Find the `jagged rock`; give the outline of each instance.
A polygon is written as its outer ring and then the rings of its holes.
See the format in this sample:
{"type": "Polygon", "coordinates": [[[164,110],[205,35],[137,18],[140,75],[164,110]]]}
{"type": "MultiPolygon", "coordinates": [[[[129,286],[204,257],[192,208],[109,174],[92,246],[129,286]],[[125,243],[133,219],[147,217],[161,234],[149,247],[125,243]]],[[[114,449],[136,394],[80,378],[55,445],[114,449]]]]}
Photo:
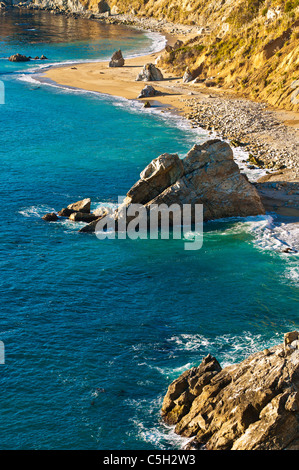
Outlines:
{"type": "Polygon", "coordinates": [[[184,168],[183,161],[175,154],[169,154],[165,153],[152,161],[140,174],[140,179],[128,192],[125,200],[127,204],[137,203],[138,204],[145,204],[163,192],[166,188],[170,187],[184,175],[184,168]]]}
{"type": "Polygon", "coordinates": [[[149,63],[144,65],[143,69],[138,75],[136,79],[136,81],[159,81],[163,80],[163,75],[161,71],[153,64],[149,63]]]}
{"type": "Polygon", "coordinates": [[[93,233],[95,232],[97,223],[104,217],[104,215],[99,217],[93,221],[89,223],[85,226],[80,229],[79,232],[82,233],[93,233]]]}
{"type": "Polygon", "coordinates": [[[183,83],[188,83],[192,81],[194,77],[193,76],[193,75],[190,70],[188,66],[187,67],[184,74],[183,79],[183,83]]]}
{"type": "Polygon", "coordinates": [[[267,349],[267,354],[262,351],[252,355],[240,363],[229,366],[222,369],[216,359],[210,355],[204,358],[201,364],[185,372],[169,386],[162,405],[162,416],[164,421],[175,426],[175,432],[183,436],[194,437],[193,442],[189,444],[189,448],[204,448],[210,450],[299,450],[299,341],[295,339],[292,352],[286,356],[284,352],[284,344],[267,349]]]}
{"type": "Polygon", "coordinates": [[[107,1],[105,0],[100,0],[98,4],[98,13],[104,13],[108,12],[110,15],[110,7],[107,1]]]}
{"type": "Polygon", "coordinates": [[[168,206],[175,204],[182,208],[186,204],[191,205],[191,221],[195,222],[194,213],[195,204],[203,204],[203,217],[204,221],[228,217],[242,216],[243,217],[261,214],[265,213],[260,197],[256,189],[240,171],[233,158],[233,152],[228,144],[220,140],[210,140],[201,145],[195,145],[183,160],[176,154],[163,154],[151,162],[140,174],[140,178],[128,192],[122,206],[115,212],[114,217],[116,221],[122,207],[128,207],[132,204],[144,204],[148,214],[154,207],[164,204],[168,206]]]}
{"type": "Polygon", "coordinates": [[[98,221],[99,221],[109,214],[113,214],[114,213],[113,209],[109,208],[101,207],[97,209],[92,213],[96,218],[93,221],[89,223],[85,226],[80,229],[79,232],[84,233],[91,233],[95,232],[96,226],[98,221]]]}
{"type": "Polygon", "coordinates": [[[48,213],[43,216],[42,219],[46,221],[57,221],[58,219],[58,218],[57,214],[53,212],[54,213],[48,213]]]}
{"type": "Polygon", "coordinates": [[[143,107],[146,108],[151,108],[151,103],[148,101],[145,102],[143,107]]]}
{"type": "Polygon", "coordinates": [[[160,94],[155,88],[150,85],[146,85],[141,91],[138,97],[138,99],[146,97],[152,97],[156,96],[160,94]]]}
{"type": "Polygon", "coordinates": [[[184,44],[182,40],[177,40],[173,46],[173,49],[178,49],[184,45],[182,44],[184,44]]]}
{"type": "Polygon", "coordinates": [[[90,198],[86,198],[86,199],[81,200],[71,204],[67,206],[67,210],[68,209],[74,212],[81,212],[88,213],[90,212],[91,200],[90,198]]]}
{"type": "Polygon", "coordinates": [[[98,216],[92,213],[80,212],[72,212],[74,213],[70,214],[69,219],[73,221],[84,222],[89,223],[99,218],[98,216]]]}
{"type": "Polygon", "coordinates": [[[24,55],[18,53],[9,57],[9,61],[14,62],[23,62],[30,61],[30,57],[28,57],[24,55]]]}
{"type": "Polygon", "coordinates": [[[154,205],[167,204],[177,204],[181,207],[185,204],[203,204],[204,221],[226,217],[256,215],[265,213],[260,197],[255,187],[240,173],[238,165],[234,162],[232,150],[228,144],[220,140],[210,140],[201,145],[195,145],[188,153],[186,157],[182,160],[176,155],[165,154],[152,161],[140,175],[140,179],[130,190],[125,201],[126,204],[135,203],[144,204],[148,210],[154,205]],[[164,168],[171,168],[171,172],[166,172],[164,168]]]}
{"type": "Polygon", "coordinates": [[[171,53],[174,49],[174,47],[170,45],[167,44],[165,47],[165,51],[168,53],[171,53]]]}
{"type": "Polygon", "coordinates": [[[42,54],[40,58],[40,60],[47,60],[48,58],[44,55],[42,54]]]}
{"type": "Polygon", "coordinates": [[[63,217],[68,217],[73,213],[76,211],[66,208],[61,209],[58,213],[58,216],[63,217]]]}
{"type": "Polygon", "coordinates": [[[119,51],[114,52],[109,63],[109,67],[122,67],[125,63],[125,61],[122,54],[121,50],[117,50],[119,51]]]}

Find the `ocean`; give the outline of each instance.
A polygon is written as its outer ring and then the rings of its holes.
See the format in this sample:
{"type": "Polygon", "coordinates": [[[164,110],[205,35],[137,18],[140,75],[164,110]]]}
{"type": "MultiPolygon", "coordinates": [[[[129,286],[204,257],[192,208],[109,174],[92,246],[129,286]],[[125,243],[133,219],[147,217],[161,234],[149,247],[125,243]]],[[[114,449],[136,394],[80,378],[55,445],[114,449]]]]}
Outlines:
{"type": "MultiPolygon", "coordinates": [[[[0,16],[0,79],[5,89],[5,104],[0,104],[0,189],[2,201],[0,259],[1,324],[0,338],[5,348],[5,364],[0,364],[1,396],[1,449],[79,449],[123,450],[180,449],[186,442],[161,421],[160,410],[168,385],[185,370],[200,363],[209,352],[224,366],[240,361],[252,353],[282,342],[284,333],[299,328],[298,305],[298,254],[282,253],[284,245],[298,246],[298,230],[294,220],[268,213],[264,216],[219,220],[204,224],[203,247],[197,251],[184,251],[184,240],[98,240],[95,235],[77,233],[82,224],[67,220],[47,223],[40,218],[47,212],[56,211],[76,201],[90,196],[93,208],[116,203],[139,178],[139,174],[150,161],[165,152],[176,153],[183,157],[194,144],[203,142],[210,137],[205,130],[193,129],[182,118],[142,107],[138,102],[41,83],[39,79],[42,68],[52,64],[109,59],[115,50],[121,48],[126,57],[162,49],[165,40],[160,34],[143,32],[133,28],[99,24],[95,21],[54,16],[47,12],[15,11],[0,16]],[[35,57],[44,54],[49,60],[12,63],[6,59],[17,52],[35,57]]],[[[244,170],[244,155],[237,149],[234,156],[251,180],[257,179],[260,170],[244,170]]]]}

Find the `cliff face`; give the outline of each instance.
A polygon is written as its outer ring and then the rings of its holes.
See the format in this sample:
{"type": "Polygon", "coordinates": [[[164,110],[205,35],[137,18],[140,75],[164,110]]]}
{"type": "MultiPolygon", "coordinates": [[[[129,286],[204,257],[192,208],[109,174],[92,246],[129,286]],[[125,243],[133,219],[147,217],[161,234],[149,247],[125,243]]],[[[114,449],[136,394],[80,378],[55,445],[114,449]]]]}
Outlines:
{"type": "Polygon", "coordinates": [[[208,450],[299,450],[299,350],[298,331],[286,333],[284,344],[254,354],[239,364],[235,364],[222,369],[217,360],[210,355],[206,356],[200,365],[185,372],[170,385],[163,402],[162,411],[163,418],[168,424],[175,425],[175,432],[181,435],[194,438],[189,444],[189,448],[204,448],[208,450]]]}
{"type": "Polygon", "coordinates": [[[296,111],[299,109],[299,1],[268,0],[243,0],[234,2],[222,2],[221,7],[217,2],[213,3],[214,7],[210,14],[207,8],[203,8],[197,21],[191,13],[189,17],[192,24],[193,20],[203,28],[199,30],[199,35],[179,48],[165,53],[160,63],[164,68],[182,74],[188,65],[192,73],[205,83],[205,79],[213,86],[220,89],[231,89],[246,97],[259,101],[264,101],[274,106],[296,111]]]}
{"type": "MultiPolygon", "coordinates": [[[[157,19],[198,26],[198,36],[179,47],[163,54],[159,65],[168,71],[183,75],[188,66],[194,76],[209,86],[221,89],[234,91],[245,97],[266,102],[271,105],[289,110],[299,111],[299,0],[214,0],[210,2],[203,0],[32,0],[32,3],[42,8],[68,10],[74,12],[89,11],[93,13],[132,14],[138,16],[149,16],[157,19]]],[[[4,0],[8,3],[21,3],[17,0],[4,0]]]]}

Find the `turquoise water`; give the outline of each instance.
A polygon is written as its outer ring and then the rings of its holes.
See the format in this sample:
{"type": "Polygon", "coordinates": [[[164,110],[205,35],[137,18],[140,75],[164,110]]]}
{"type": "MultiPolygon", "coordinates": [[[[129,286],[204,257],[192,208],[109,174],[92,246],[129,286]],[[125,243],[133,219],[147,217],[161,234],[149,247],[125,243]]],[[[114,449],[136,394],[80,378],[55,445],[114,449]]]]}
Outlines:
{"type": "MultiPolygon", "coordinates": [[[[90,93],[76,92],[39,84],[30,78],[29,69],[40,64],[12,64],[3,58],[0,62],[0,79],[5,83],[6,101],[0,108],[1,199],[2,203],[0,256],[1,274],[1,316],[0,339],[5,345],[5,365],[0,365],[1,383],[1,449],[179,449],[184,442],[159,420],[162,399],[170,382],[186,369],[199,363],[204,355],[212,353],[224,366],[242,359],[252,352],[281,342],[284,332],[298,328],[298,257],[280,253],[278,248],[298,235],[292,220],[278,220],[272,213],[264,217],[219,221],[205,224],[203,249],[196,251],[185,251],[183,240],[98,240],[94,235],[78,234],[78,226],[70,222],[45,223],[41,218],[44,213],[61,208],[79,199],[90,196],[94,206],[116,202],[118,195],[124,195],[148,163],[163,152],[177,152],[183,156],[195,142],[203,142],[207,137],[203,131],[195,133],[177,119],[143,110],[136,104],[90,93]]],[[[84,20],[65,19],[43,14],[0,17],[0,58],[16,52],[37,55],[44,53],[54,62],[107,58],[123,41],[128,54],[153,46],[153,38],[131,29],[102,27],[93,22],[97,32],[87,35],[84,20]]]]}

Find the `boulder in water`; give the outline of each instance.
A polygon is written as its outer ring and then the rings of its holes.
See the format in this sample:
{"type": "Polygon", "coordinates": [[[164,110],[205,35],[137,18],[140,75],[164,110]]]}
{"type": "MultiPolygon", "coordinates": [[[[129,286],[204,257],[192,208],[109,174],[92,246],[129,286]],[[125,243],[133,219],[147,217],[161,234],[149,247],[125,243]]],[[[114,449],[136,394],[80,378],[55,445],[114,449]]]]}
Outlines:
{"type": "Polygon", "coordinates": [[[69,216],[69,220],[80,222],[84,222],[89,223],[99,218],[98,216],[92,213],[80,212],[74,212],[69,216]]]}
{"type": "Polygon", "coordinates": [[[122,208],[135,204],[142,204],[149,214],[151,210],[164,204],[169,207],[173,204],[181,208],[189,204],[191,211],[191,221],[194,222],[195,206],[203,205],[203,220],[207,221],[221,218],[241,216],[245,217],[266,213],[256,189],[240,171],[238,166],[234,161],[232,149],[226,142],[216,139],[200,145],[196,144],[188,153],[184,159],[180,159],[178,155],[165,153],[152,161],[140,174],[140,178],[128,192],[122,206],[113,214],[116,221],[122,208]]]}
{"type": "Polygon", "coordinates": [[[81,212],[88,213],[90,212],[91,200],[90,198],[85,198],[85,199],[78,201],[67,206],[67,209],[72,211],[75,212],[81,212]]]}
{"type": "Polygon", "coordinates": [[[23,62],[30,61],[30,57],[28,57],[24,55],[18,53],[9,57],[9,61],[14,62],[23,62]]]}
{"type": "Polygon", "coordinates": [[[42,218],[43,220],[51,222],[52,221],[57,221],[58,219],[58,217],[56,213],[52,212],[53,213],[48,213],[43,216],[42,218]]]}

